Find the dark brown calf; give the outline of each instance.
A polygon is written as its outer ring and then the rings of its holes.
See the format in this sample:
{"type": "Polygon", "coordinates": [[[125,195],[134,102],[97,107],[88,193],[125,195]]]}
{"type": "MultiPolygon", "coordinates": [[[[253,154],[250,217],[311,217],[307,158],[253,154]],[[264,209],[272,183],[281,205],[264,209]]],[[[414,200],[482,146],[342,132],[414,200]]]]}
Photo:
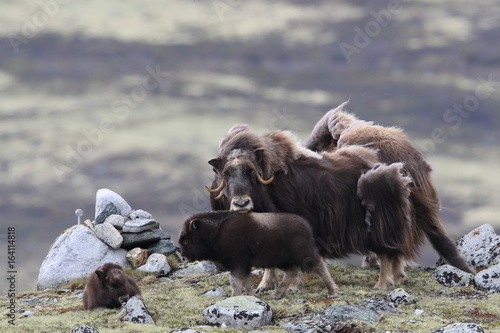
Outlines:
{"type": "Polygon", "coordinates": [[[98,310],[104,308],[118,308],[132,296],[142,296],[136,283],[124,272],[122,267],[118,264],[106,263],[99,268],[89,276],[83,295],[83,302],[85,310],[98,310]]]}
{"type": "Polygon", "coordinates": [[[180,231],[179,240],[182,255],[191,261],[200,260],[212,260],[221,270],[229,270],[231,274],[230,281],[232,288],[232,296],[240,295],[243,289],[247,295],[253,295],[255,291],[251,288],[249,279],[251,267],[279,268],[285,271],[285,275],[274,296],[275,300],[281,298],[301,270],[305,272],[315,272],[323,281],[328,291],[328,297],[335,297],[337,288],[316,248],[311,227],[306,220],[296,215],[280,213],[240,213],[225,211],[217,211],[197,214],[185,221],[180,231]]]}

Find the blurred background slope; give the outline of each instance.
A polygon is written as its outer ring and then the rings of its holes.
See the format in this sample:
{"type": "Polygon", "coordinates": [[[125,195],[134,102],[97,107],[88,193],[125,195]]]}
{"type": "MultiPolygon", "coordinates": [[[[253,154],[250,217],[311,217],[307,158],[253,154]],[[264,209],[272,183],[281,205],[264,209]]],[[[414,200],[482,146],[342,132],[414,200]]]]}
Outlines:
{"type": "MultiPolygon", "coordinates": [[[[83,208],[85,218],[94,218],[95,191],[106,186],[122,195],[133,208],[149,210],[175,238],[180,225],[192,212],[210,209],[203,187],[211,182],[212,170],[207,161],[216,155],[218,141],[234,123],[248,123],[260,132],[290,128],[304,141],[322,114],[350,98],[348,110],[361,118],[387,126],[402,127],[435,167],[434,177],[443,203],[442,215],[448,231],[455,239],[479,224],[490,223],[499,231],[500,179],[497,171],[500,160],[500,8],[494,0],[464,1],[286,1],[204,0],[167,2],[166,1],[0,1],[0,171],[1,267],[5,267],[7,226],[16,226],[19,290],[34,288],[39,267],[55,237],[76,222],[75,209],[83,208]]],[[[420,263],[432,264],[437,254],[425,250],[420,263]]]]}

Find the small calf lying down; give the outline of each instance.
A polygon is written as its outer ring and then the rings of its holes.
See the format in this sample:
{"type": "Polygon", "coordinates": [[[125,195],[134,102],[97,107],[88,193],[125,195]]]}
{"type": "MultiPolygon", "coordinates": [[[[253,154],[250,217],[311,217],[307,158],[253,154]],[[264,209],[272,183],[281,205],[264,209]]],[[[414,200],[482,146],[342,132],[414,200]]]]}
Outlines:
{"type": "Polygon", "coordinates": [[[301,217],[296,215],[281,213],[241,213],[226,211],[217,211],[197,214],[185,221],[180,231],[179,240],[182,255],[191,261],[202,260],[212,260],[221,270],[227,270],[231,272],[230,281],[232,289],[232,296],[240,295],[243,289],[246,295],[253,295],[254,291],[251,287],[249,278],[251,267],[274,268],[282,269],[285,273],[282,283],[278,287],[274,295],[274,299],[280,299],[297,276],[300,270],[307,272],[315,272],[323,280],[328,292],[328,297],[336,297],[338,288],[330,275],[315,245],[311,228],[308,222],[301,217]]]}
{"type": "Polygon", "coordinates": [[[93,311],[94,310],[101,310],[105,308],[118,308],[132,296],[142,297],[137,285],[124,271],[120,265],[111,263],[105,263],[89,276],[83,295],[83,299],[84,309],[93,311]]]}

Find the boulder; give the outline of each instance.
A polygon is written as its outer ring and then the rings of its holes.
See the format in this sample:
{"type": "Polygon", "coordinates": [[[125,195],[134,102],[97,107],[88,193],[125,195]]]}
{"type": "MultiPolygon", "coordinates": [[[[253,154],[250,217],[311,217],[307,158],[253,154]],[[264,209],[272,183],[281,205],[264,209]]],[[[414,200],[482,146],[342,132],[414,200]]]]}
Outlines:
{"type": "Polygon", "coordinates": [[[156,221],[151,219],[137,218],[138,219],[130,220],[126,221],[122,229],[123,232],[127,232],[136,233],[154,229],[159,228],[159,223],[156,221]]]}
{"type": "MultiPolygon", "coordinates": [[[[496,234],[494,228],[488,224],[484,224],[465,235],[457,241],[457,247],[459,251],[464,257],[470,265],[477,269],[480,268],[486,268],[492,265],[499,264],[500,262],[500,236],[496,234]]],[[[436,263],[437,267],[446,263],[441,259],[436,263]]]]}
{"type": "Polygon", "coordinates": [[[206,308],[203,312],[203,314],[209,323],[221,325],[233,329],[243,329],[247,330],[259,328],[270,324],[272,319],[272,310],[268,304],[253,296],[237,296],[228,298],[206,308]]]}
{"type": "Polygon", "coordinates": [[[212,289],[204,293],[203,292],[203,296],[217,297],[226,297],[228,296],[224,289],[222,287],[219,287],[212,289]]]}
{"type": "Polygon", "coordinates": [[[107,245],[114,249],[118,249],[122,246],[123,238],[119,231],[112,225],[106,222],[95,225],[95,234],[97,237],[99,239],[107,245]]]}
{"type": "Polygon", "coordinates": [[[484,331],[482,327],[476,324],[470,323],[456,323],[454,324],[448,325],[442,328],[435,331],[433,332],[436,333],[484,333],[484,331]]]}
{"type": "Polygon", "coordinates": [[[122,232],[123,242],[121,247],[127,250],[137,247],[146,248],[160,240],[169,240],[171,237],[168,232],[164,231],[161,229],[157,229],[153,230],[145,231],[137,233],[122,232]]]}
{"type": "Polygon", "coordinates": [[[96,219],[102,212],[109,203],[111,203],[119,210],[119,214],[123,216],[129,216],[132,212],[130,205],[118,194],[106,188],[98,190],[96,194],[95,213],[96,219]]]}
{"type": "Polygon", "coordinates": [[[135,323],[146,324],[150,324],[155,325],[155,323],[142,300],[136,296],[132,296],[123,307],[125,314],[122,318],[123,321],[127,321],[135,323]]]}
{"type": "Polygon", "coordinates": [[[405,290],[401,288],[397,288],[390,292],[387,296],[388,301],[392,303],[396,308],[400,305],[404,305],[416,303],[416,300],[411,297],[405,290]]]}
{"type": "Polygon", "coordinates": [[[377,323],[381,316],[380,314],[373,310],[362,307],[347,305],[339,305],[330,307],[323,311],[322,316],[327,319],[331,322],[334,323],[352,320],[357,320],[364,321],[372,323],[377,323]]]}
{"type": "Polygon", "coordinates": [[[114,215],[118,215],[120,214],[120,210],[116,208],[116,206],[112,203],[108,203],[100,213],[95,219],[95,225],[103,223],[109,216],[114,215]]]}
{"type": "Polygon", "coordinates": [[[197,263],[193,264],[190,265],[185,268],[175,271],[172,276],[175,277],[183,277],[194,274],[205,274],[203,273],[214,274],[218,272],[217,268],[212,262],[208,261],[202,261],[197,263]]]}
{"type": "Polygon", "coordinates": [[[116,262],[124,267],[131,267],[125,257],[127,250],[119,249],[112,249],[97,238],[93,231],[83,225],[76,225],[64,231],[55,241],[41,265],[38,277],[37,286],[38,290],[54,288],[78,278],[87,277],[100,266],[109,262],[114,263],[116,262]]]}
{"type": "Polygon", "coordinates": [[[449,287],[462,286],[468,286],[472,284],[474,279],[474,275],[463,271],[457,268],[450,265],[444,265],[436,268],[436,270],[432,273],[432,277],[436,280],[442,285],[449,287]]]}
{"type": "Polygon", "coordinates": [[[137,247],[127,252],[126,257],[129,262],[134,269],[145,264],[147,260],[148,256],[148,250],[137,247]]]}
{"type": "Polygon", "coordinates": [[[131,220],[140,219],[152,219],[152,215],[148,212],[141,209],[137,210],[135,210],[130,213],[129,217],[131,220]]]}
{"type": "Polygon", "coordinates": [[[486,291],[489,293],[500,293],[500,265],[494,265],[476,274],[477,275],[473,278],[477,288],[481,290],[486,291]]]}
{"type": "Polygon", "coordinates": [[[122,230],[126,220],[126,219],[127,218],[117,214],[112,214],[106,218],[105,222],[110,224],[114,226],[117,230],[122,230]]]}
{"type": "Polygon", "coordinates": [[[161,254],[151,254],[145,264],[137,268],[138,270],[146,272],[154,273],[158,276],[165,276],[172,270],[168,262],[167,257],[161,254]]]}
{"type": "Polygon", "coordinates": [[[176,252],[177,248],[171,240],[160,240],[146,248],[147,249],[149,254],[156,253],[162,254],[166,256],[167,256],[176,252]]]}

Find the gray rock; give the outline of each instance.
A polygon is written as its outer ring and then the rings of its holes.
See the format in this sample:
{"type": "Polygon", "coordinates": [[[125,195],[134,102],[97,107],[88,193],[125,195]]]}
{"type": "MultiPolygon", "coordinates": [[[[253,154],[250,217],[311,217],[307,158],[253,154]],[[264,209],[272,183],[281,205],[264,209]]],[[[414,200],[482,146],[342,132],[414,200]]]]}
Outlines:
{"type": "Polygon", "coordinates": [[[162,239],[167,240],[171,238],[168,232],[164,231],[160,229],[145,231],[138,233],[129,233],[123,232],[122,235],[123,239],[122,248],[129,250],[136,247],[146,248],[162,239]]]}
{"type": "Polygon", "coordinates": [[[194,274],[204,274],[202,273],[214,274],[218,272],[217,268],[212,262],[208,261],[203,261],[193,264],[192,264],[184,268],[176,271],[172,276],[175,277],[183,277],[194,274]]]}
{"type": "Polygon", "coordinates": [[[159,241],[153,244],[148,247],[147,248],[149,254],[156,253],[162,254],[166,256],[167,256],[176,252],[177,248],[171,240],[159,240],[159,241]]]}
{"type": "Polygon", "coordinates": [[[463,271],[457,268],[450,265],[444,265],[436,268],[436,270],[432,273],[432,277],[436,280],[442,285],[449,287],[462,286],[468,286],[473,283],[474,275],[463,271]]]}
{"type": "Polygon", "coordinates": [[[114,226],[117,230],[121,230],[125,224],[126,218],[120,215],[116,214],[112,214],[106,218],[105,222],[110,224],[114,226]]]}
{"type": "Polygon", "coordinates": [[[98,190],[96,194],[95,213],[95,219],[99,216],[108,204],[111,203],[118,209],[119,213],[114,214],[120,214],[124,216],[128,216],[131,214],[132,210],[129,204],[118,194],[108,189],[104,188],[98,190]]]}
{"type": "Polygon", "coordinates": [[[283,328],[292,333],[322,333],[323,331],[312,325],[303,323],[301,324],[296,324],[288,323],[284,325],[283,324],[283,328]]]}
{"type": "Polygon", "coordinates": [[[112,225],[108,223],[104,222],[104,223],[95,225],[95,233],[98,239],[99,239],[103,242],[109,246],[114,249],[118,249],[122,246],[123,238],[119,231],[112,225]]]}
{"type": "MultiPolygon", "coordinates": [[[[496,234],[494,228],[490,225],[484,224],[468,233],[457,241],[457,247],[460,253],[462,254],[469,264],[475,268],[486,268],[492,265],[500,263],[500,236],[496,234]]],[[[441,258],[435,265],[439,266],[445,263],[441,258]]]]}
{"type": "Polygon", "coordinates": [[[113,203],[108,203],[100,213],[95,219],[95,224],[97,225],[103,223],[109,216],[114,215],[118,215],[121,213],[120,212],[113,203]]]}
{"type": "Polygon", "coordinates": [[[137,218],[139,219],[130,220],[126,221],[122,229],[123,232],[129,232],[136,233],[154,229],[159,228],[159,224],[157,221],[149,219],[137,218]]]}
{"type": "Polygon", "coordinates": [[[222,287],[218,287],[213,289],[212,289],[204,293],[203,296],[218,297],[226,297],[228,296],[224,289],[222,287]]]}
{"type": "Polygon", "coordinates": [[[397,288],[390,292],[387,296],[388,301],[392,303],[393,305],[397,307],[400,305],[404,305],[416,303],[416,300],[411,297],[406,291],[400,288],[397,288]]]}
{"type": "Polygon", "coordinates": [[[152,215],[148,212],[140,209],[132,211],[129,217],[131,220],[138,219],[152,219],[152,215]]]}
{"type": "Polygon", "coordinates": [[[182,327],[170,332],[171,333],[204,333],[203,331],[199,331],[191,328],[186,327],[182,327]]]}
{"type": "Polygon", "coordinates": [[[372,323],[377,323],[381,316],[380,314],[373,310],[361,307],[348,305],[339,305],[330,307],[323,311],[323,317],[334,323],[351,320],[357,320],[364,321],[372,323]]]}
{"type": "Polygon", "coordinates": [[[155,325],[155,323],[142,300],[136,296],[132,296],[127,302],[124,306],[122,310],[126,313],[122,318],[123,321],[127,321],[135,323],[146,324],[150,324],[155,325]]]}
{"type": "Polygon", "coordinates": [[[478,325],[471,323],[456,323],[454,324],[448,325],[442,328],[435,331],[433,332],[436,333],[484,333],[484,331],[482,327],[478,325]]]}
{"type": "Polygon", "coordinates": [[[71,333],[99,333],[96,329],[92,327],[87,325],[83,325],[83,326],[76,327],[71,330],[71,333]]]}
{"type": "Polygon", "coordinates": [[[489,293],[500,293],[500,265],[494,265],[476,274],[477,275],[473,278],[477,288],[481,290],[486,291],[489,293]]]}
{"type": "Polygon", "coordinates": [[[148,258],[145,264],[137,268],[137,270],[141,270],[139,271],[154,273],[158,276],[165,276],[172,270],[168,262],[167,257],[161,254],[151,254],[148,258]]]}
{"type": "Polygon", "coordinates": [[[398,312],[397,310],[392,303],[389,304],[382,300],[378,299],[371,299],[362,303],[362,306],[377,312],[380,314],[394,314],[398,312]]]}
{"type": "Polygon", "coordinates": [[[224,325],[229,328],[250,330],[265,326],[270,324],[272,319],[272,310],[268,304],[253,296],[237,296],[228,298],[206,308],[203,312],[203,314],[209,323],[214,324],[224,325]]]}
{"type": "Polygon", "coordinates": [[[83,225],[76,225],[66,230],[55,240],[41,265],[38,277],[37,286],[38,290],[42,290],[52,288],[56,288],[75,279],[88,276],[100,266],[109,262],[116,262],[125,267],[131,267],[125,257],[127,251],[122,249],[115,250],[106,245],[96,237],[93,231],[83,225]]]}

